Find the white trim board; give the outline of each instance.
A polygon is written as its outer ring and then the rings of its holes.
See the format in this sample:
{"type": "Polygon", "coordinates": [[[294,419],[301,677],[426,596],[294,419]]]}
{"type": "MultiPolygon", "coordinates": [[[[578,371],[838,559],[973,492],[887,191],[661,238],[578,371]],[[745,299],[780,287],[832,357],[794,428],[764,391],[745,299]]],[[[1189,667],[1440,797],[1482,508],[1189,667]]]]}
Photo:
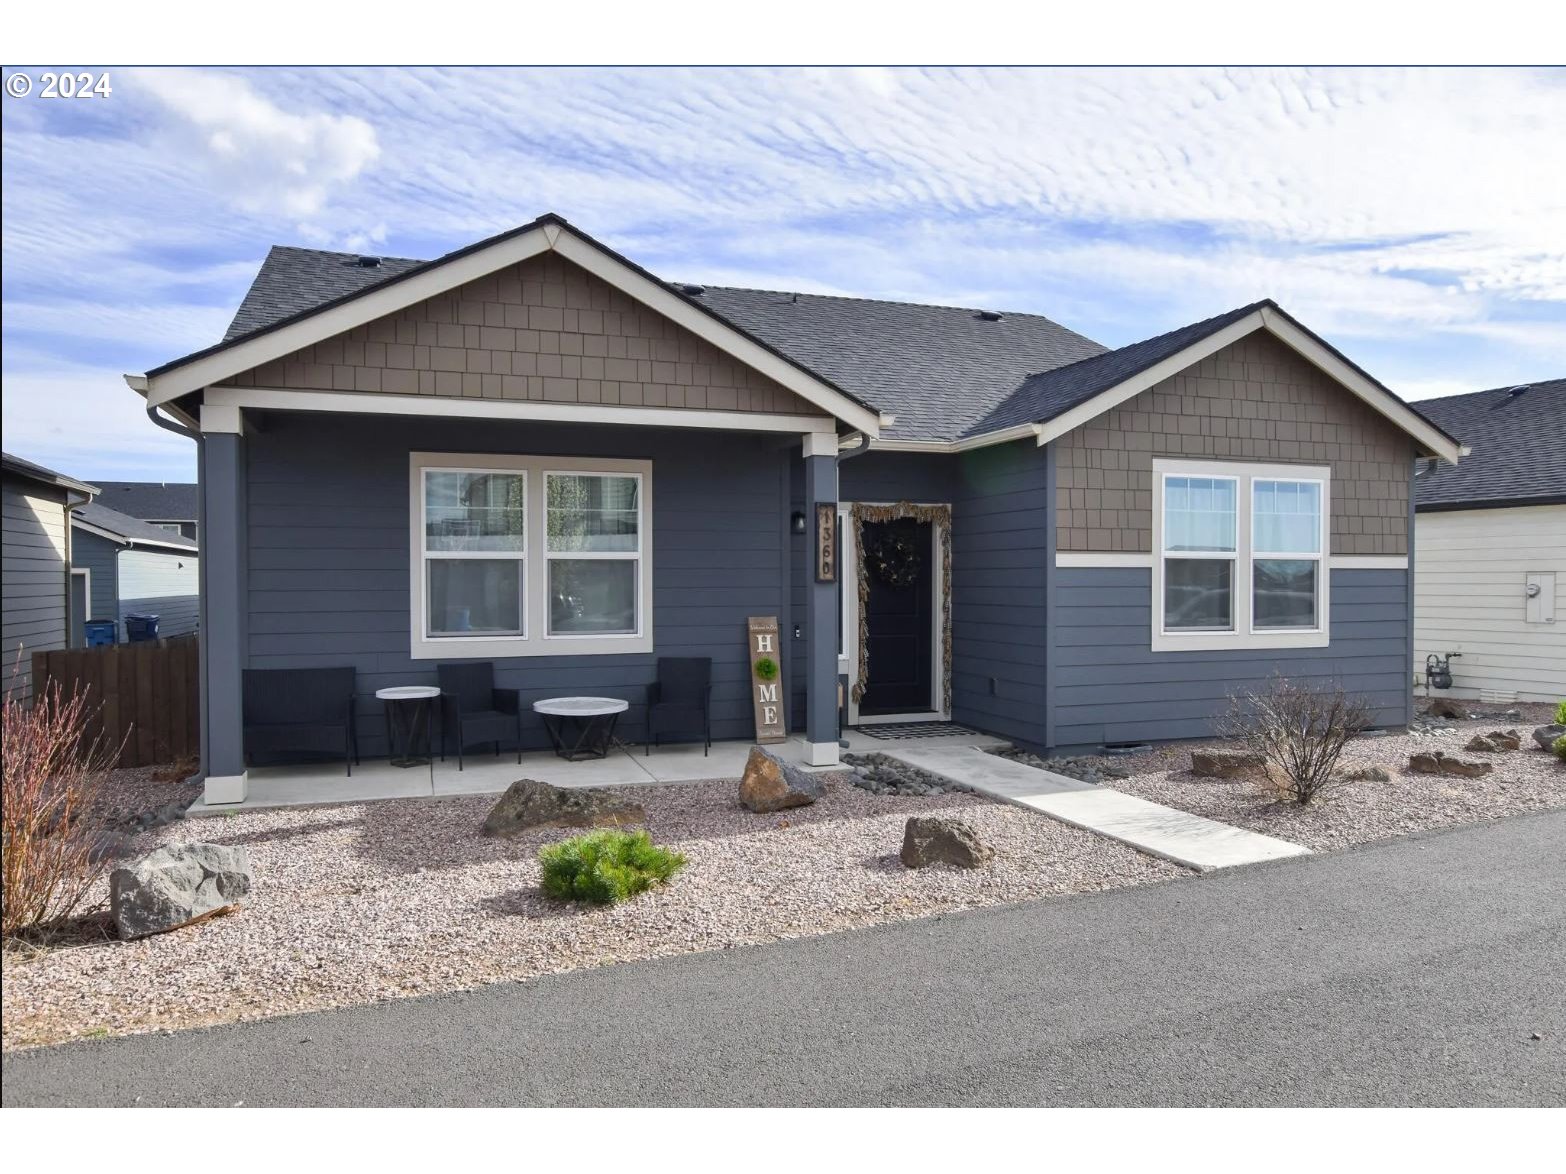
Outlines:
{"type": "MultiPolygon", "coordinates": [[[[1145,552],[1063,552],[1057,552],[1056,568],[1129,568],[1152,569],[1153,554],[1145,552]]],[[[1408,556],[1383,556],[1329,555],[1327,559],[1328,570],[1373,570],[1377,569],[1406,570],[1409,564],[1408,556]]]]}
{"type": "Polygon", "coordinates": [[[782,357],[640,273],[563,224],[546,223],[444,262],[436,262],[405,278],[391,280],[349,300],[158,374],[140,378],[149,405],[160,405],[476,280],[551,250],[827,412],[872,437],[879,435],[882,414],[859,404],[792,361],[782,357]]]}
{"type": "Polygon", "coordinates": [[[837,450],[833,418],[765,413],[611,405],[367,393],[310,391],[270,388],[208,387],[202,410],[205,431],[238,431],[237,413],[244,408],[313,412],[590,423],[744,431],[784,432],[831,437],[832,452],[837,450]],[[205,424],[208,413],[215,413],[212,427],[205,424]]]}

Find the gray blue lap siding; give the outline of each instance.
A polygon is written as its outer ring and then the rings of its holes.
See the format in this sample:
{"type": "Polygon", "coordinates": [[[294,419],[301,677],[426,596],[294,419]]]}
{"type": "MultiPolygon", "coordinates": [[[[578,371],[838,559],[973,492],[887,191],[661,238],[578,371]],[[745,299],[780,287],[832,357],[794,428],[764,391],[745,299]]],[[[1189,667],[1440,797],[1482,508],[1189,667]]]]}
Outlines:
{"type": "MultiPolygon", "coordinates": [[[[782,474],[787,454],[775,436],[675,430],[272,414],[248,439],[248,630],[246,664],[255,668],[351,665],[356,669],[362,754],[385,753],[384,718],[374,690],[395,684],[433,684],[436,663],[409,656],[409,576],[408,455],[411,451],[540,454],[648,459],[654,462],[652,484],[654,653],[495,659],[497,685],[522,689],[524,705],[554,694],[592,694],[625,698],[631,705],[621,731],[638,739],[643,729],[646,686],[655,678],[657,656],[710,656],[713,661],[713,737],[746,739],[754,734],[744,639],[746,616],[778,613],[785,601],[787,505],[782,474]]],[[[530,712],[524,722],[529,747],[548,744],[541,725],[530,712]]]]}
{"type": "Polygon", "coordinates": [[[1378,725],[1393,726],[1406,721],[1410,655],[1407,631],[1407,572],[1402,570],[1331,570],[1331,645],[1307,649],[1159,653],[1150,650],[1151,571],[1137,568],[1062,568],[1056,572],[1055,745],[1062,747],[1193,738],[1211,734],[1207,723],[1227,706],[1231,692],[1262,686],[1277,671],[1297,680],[1337,683],[1372,700],[1378,725]]]}

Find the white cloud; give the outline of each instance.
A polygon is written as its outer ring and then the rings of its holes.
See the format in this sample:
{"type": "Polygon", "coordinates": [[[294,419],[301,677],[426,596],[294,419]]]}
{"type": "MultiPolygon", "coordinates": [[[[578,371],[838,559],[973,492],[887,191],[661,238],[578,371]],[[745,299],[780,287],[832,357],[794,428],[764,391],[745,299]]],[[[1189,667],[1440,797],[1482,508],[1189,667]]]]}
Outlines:
{"type": "Polygon", "coordinates": [[[178,69],[136,71],[133,82],[155,97],[174,117],[176,135],[189,143],[229,200],[247,211],[305,218],[320,213],[333,191],[357,178],[381,153],[374,128],[359,116],[321,112],[292,113],[257,93],[247,81],[237,75],[178,69]]]}

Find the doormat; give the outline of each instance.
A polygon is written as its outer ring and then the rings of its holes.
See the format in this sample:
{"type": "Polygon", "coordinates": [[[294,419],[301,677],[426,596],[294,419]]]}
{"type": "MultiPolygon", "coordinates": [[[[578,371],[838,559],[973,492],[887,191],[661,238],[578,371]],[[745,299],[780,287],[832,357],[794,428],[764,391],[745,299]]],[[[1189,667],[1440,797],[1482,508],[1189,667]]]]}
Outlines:
{"type": "Polygon", "coordinates": [[[853,727],[856,732],[874,739],[889,740],[932,738],[967,735],[977,736],[980,732],[951,722],[909,722],[899,723],[864,725],[853,727]]]}

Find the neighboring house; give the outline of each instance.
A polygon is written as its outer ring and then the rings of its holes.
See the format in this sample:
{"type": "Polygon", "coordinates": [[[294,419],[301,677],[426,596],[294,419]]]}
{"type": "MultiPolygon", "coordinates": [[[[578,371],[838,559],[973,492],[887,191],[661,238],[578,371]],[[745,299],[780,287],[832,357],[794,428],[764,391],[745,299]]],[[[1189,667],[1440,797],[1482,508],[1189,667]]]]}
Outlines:
{"type": "Polygon", "coordinates": [[[197,539],[199,487],[194,483],[104,481],[99,483],[101,494],[98,504],[133,518],[193,541],[197,539]]]}
{"type": "Polygon", "coordinates": [[[1415,665],[1422,677],[1426,656],[1459,653],[1450,663],[1454,695],[1502,701],[1550,701],[1566,698],[1566,378],[1422,401],[1420,410],[1472,450],[1457,467],[1421,462],[1415,473],[1416,529],[1419,566],[1416,578],[1415,665]]]}
{"type": "Polygon", "coordinates": [[[0,454],[0,471],[3,475],[3,549],[0,560],[0,608],[3,612],[0,674],[6,694],[24,703],[32,696],[31,653],[67,648],[74,616],[71,565],[71,527],[67,518],[72,511],[90,501],[97,492],[95,487],[9,454],[0,454]]]}
{"type": "Polygon", "coordinates": [[[90,599],[90,614],[76,619],[76,643],[80,643],[81,619],[115,621],[117,642],[129,638],[124,618],[130,614],[158,614],[160,637],[189,634],[199,630],[199,565],[195,541],[103,506],[103,496],[73,514],[73,570],[86,578],[85,589],[90,599]]]}
{"type": "Polygon", "coordinates": [[[205,764],[210,801],[236,802],[246,791],[241,725],[243,668],[354,665],[366,754],[382,750],[378,687],[434,680],[438,660],[483,658],[528,701],[561,693],[621,695],[639,707],[660,655],[711,656],[713,736],[748,739],[754,731],[746,617],[777,616],[793,725],[812,764],[838,761],[840,681],[851,724],[945,718],[1049,750],[1203,735],[1232,692],[1281,671],[1308,681],[1338,680],[1369,697],[1383,726],[1409,719],[1411,480],[1416,455],[1456,461],[1459,444],[1268,300],[1113,352],[1041,316],[666,283],[551,215],[428,263],[274,248],[221,343],[128,380],[173,427],[201,435],[205,764]],[[843,522],[840,558],[817,526],[843,522]]]}

